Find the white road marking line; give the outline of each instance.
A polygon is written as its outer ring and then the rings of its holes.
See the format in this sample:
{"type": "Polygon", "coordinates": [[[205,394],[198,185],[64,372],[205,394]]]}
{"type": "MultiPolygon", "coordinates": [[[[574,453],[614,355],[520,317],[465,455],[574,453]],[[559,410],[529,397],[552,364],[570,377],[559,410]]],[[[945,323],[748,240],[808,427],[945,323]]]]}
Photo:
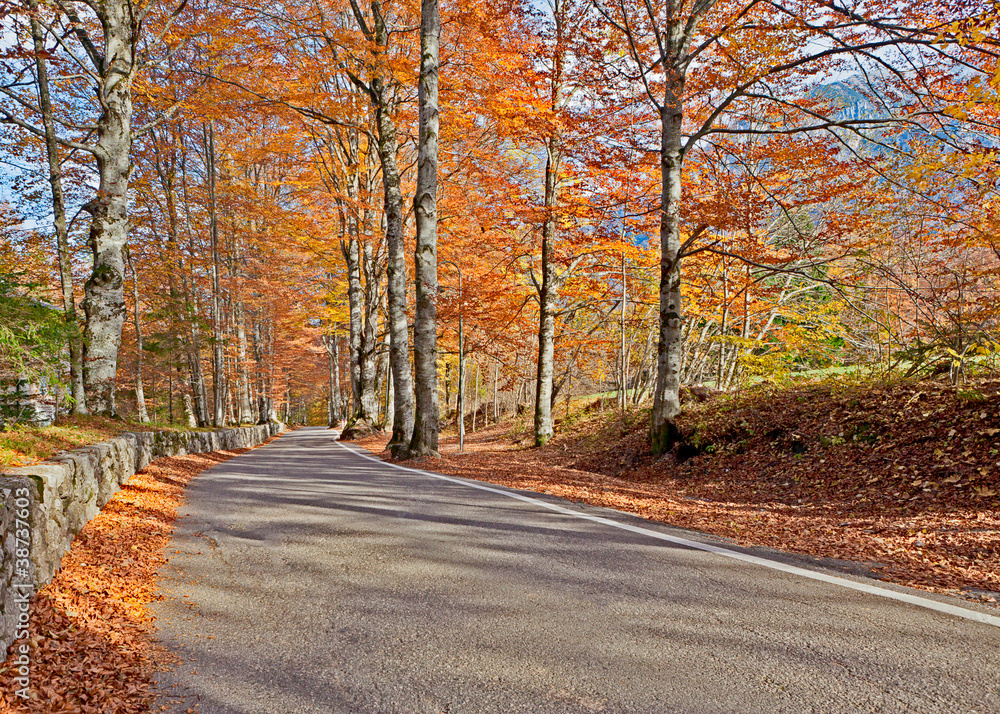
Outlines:
{"type": "Polygon", "coordinates": [[[339,441],[334,442],[343,449],[362,458],[400,470],[477,489],[535,505],[555,512],[710,553],[752,564],[878,596],[903,602],[931,610],[982,623],[1000,627],[1000,617],[995,616],[914,595],[786,564],[780,562],[731,550],[718,546],[672,535],[594,515],[579,512],[558,505],[510,491],[489,486],[482,483],[390,463],[350,447],[339,441]]]}

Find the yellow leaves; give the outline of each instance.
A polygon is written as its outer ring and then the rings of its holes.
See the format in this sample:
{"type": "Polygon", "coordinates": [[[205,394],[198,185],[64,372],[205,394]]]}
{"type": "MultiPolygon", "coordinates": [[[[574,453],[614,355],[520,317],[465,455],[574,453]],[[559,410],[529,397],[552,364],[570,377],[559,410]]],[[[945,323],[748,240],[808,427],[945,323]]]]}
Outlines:
{"type": "Polygon", "coordinates": [[[968,112],[960,105],[953,105],[947,107],[942,110],[945,115],[957,119],[965,121],[968,117],[968,112]]]}

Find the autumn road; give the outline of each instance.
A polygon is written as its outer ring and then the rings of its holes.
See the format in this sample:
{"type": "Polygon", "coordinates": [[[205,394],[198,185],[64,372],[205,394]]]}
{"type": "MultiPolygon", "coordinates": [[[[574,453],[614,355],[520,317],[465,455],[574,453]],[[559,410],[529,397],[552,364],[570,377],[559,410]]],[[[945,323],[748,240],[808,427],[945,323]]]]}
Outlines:
{"type": "Polygon", "coordinates": [[[788,565],[804,564],[772,553],[741,551],[719,541],[605,510],[455,479],[393,468],[337,444],[330,430],[305,428],[207,471],[190,486],[162,582],[164,598],[156,607],[161,639],[182,661],[159,680],[172,711],[229,712],[451,712],[1000,712],[1000,620],[971,605],[833,572],[813,576],[788,565]]]}

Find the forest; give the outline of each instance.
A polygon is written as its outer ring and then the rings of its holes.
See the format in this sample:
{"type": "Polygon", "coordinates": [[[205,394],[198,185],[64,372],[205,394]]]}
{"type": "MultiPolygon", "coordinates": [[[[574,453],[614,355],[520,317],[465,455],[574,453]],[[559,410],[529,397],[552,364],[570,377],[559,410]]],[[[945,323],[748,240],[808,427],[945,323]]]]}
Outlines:
{"type": "Polygon", "coordinates": [[[1000,348],[1000,123],[1000,7],[991,0],[462,0],[291,0],[281,3],[242,3],[232,0],[1,0],[0,91],[0,376],[8,393],[23,383],[44,382],[59,415],[89,414],[195,427],[267,422],[344,425],[348,436],[387,431],[394,456],[436,455],[440,430],[461,415],[490,424],[524,411],[536,446],[551,439],[558,406],[580,395],[605,395],[624,409],[642,407],[654,455],[673,448],[684,389],[724,392],[814,378],[940,378],[955,384],[996,371],[1000,348]]]}

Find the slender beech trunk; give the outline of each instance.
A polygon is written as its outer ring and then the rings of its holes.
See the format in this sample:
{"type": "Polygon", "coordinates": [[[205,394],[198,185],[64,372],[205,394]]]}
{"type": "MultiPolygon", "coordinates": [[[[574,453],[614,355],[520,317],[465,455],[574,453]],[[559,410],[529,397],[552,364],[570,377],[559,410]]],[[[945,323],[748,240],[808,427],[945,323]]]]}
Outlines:
{"type": "Polygon", "coordinates": [[[353,238],[349,238],[346,243],[341,240],[341,247],[347,267],[348,285],[349,320],[349,370],[352,393],[352,408],[350,422],[356,421],[356,417],[361,410],[361,391],[360,354],[363,329],[362,320],[360,268],[359,250],[357,243],[353,238]]]}
{"type": "MultiPolygon", "coordinates": [[[[553,245],[556,234],[556,221],[554,217],[547,217],[542,230],[542,247],[541,251],[542,265],[538,299],[539,304],[538,356],[536,382],[536,394],[534,418],[535,446],[543,446],[553,435],[551,404],[554,366],[555,300],[557,296],[557,272],[552,260],[553,245]]],[[[546,208],[553,207],[557,204],[558,158],[550,147],[546,165],[546,208]]]]}
{"type": "MultiPolygon", "coordinates": [[[[393,423],[394,415],[393,403],[392,374],[391,366],[387,358],[384,373],[384,380],[385,418],[384,429],[391,431],[393,423]]],[[[383,348],[386,355],[389,355],[391,348],[391,341],[387,330],[384,336],[383,348]]]]}
{"type": "Polygon", "coordinates": [[[364,316],[364,326],[361,355],[362,397],[366,402],[365,412],[371,416],[370,424],[375,427],[378,423],[379,400],[378,391],[378,372],[377,361],[379,348],[378,344],[379,292],[379,270],[373,255],[371,241],[361,244],[361,267],[365,282],[363,298],[364,316]]]}
{"type": "Polygon", "coordinates": [[[192,399],[190,394],[186,393],[183,396],[186,420],[188,427],[193,428],[198,427],[198,422],[194,414],[192,406],[192,399]]]}
{"type": "Polygon", "coordinates": [[[342,352],[343,347],[341,345],[342,341],[338,336],[338,363],[336,367],[339,392],[338,393],[340,407],[342,419],[346,419],[348,412],[349,399],[345,391],[345,381],[349,384],[349,373],[346,380],[342,377],[341,366],[339,356],[342,352]]]}
{"type": "Polygon", "coordinates": [[[479,406],[480,374],[480,367],[477,360],[476,367],[475,388],[473,398],[472,427],[473,434],[477,429],[477,418],[479,406]]]}
{"type": "Polygon", "coordinates": [[[270,419],[269,386],[266,375],[265,355],[266,351],[265,342],[265,330],[258,312],[252,319],[252,339],[255,364],[255,381],[257,390],[256,399],[256,415],[258,424],[266,424],[270,419]]]}
{"type": "MultiPolygon", "coordinates": [[[[403,201],[399,168],[397,163],[398,139],[396,126],[392,116],[397,85],[394,79],[385,80],[381,67],[372,67],[372,79],[366,82],[356,77],[352,80],[363,89],[370,102],[375,116],[376,148],[381,168],[384,193],[385,231],[387,246],[387,289],[388,311],[387,322],[391,340],[390,361],[393,377],[394,414],[392,435],[387,448],[398,455],[408,449],[413,430],[414,418],[414,403],[406,309],[406,265],[403,226],[403,201]]],[[[359,5],[352,1],[352,10],[358,24],[374,47],[383,53],[387,49],[390,35],[380,3],[374,2],[370,5],[372,16],[370,24],[364,17],[359,5]]]]}
{"type": "MultiPolygon", "coordinates": [[[[671,69],[667,77],[661,114],[661,185],[659,324],[659,339],[657,349],[657,377],[651,419],[651,446],[654,454],[662,454],[670,449],[678,436],[675,420],[681,411],[679,396],[683,325],[680,262],[680,210],[683,160],[682,139],[684,76],[680,69],[671,69]]],[[[682,27],[670,27],[673,42],[688,44],[679,37],[682,27]]],[[[672,61],[668,66],[677,67],[672,61]]]]}
{"type": "Polygon", "coordinates": [[[335,335],[323,335],[323,343],[328,355],[329,371],[328,427],[333,428],[338,427],[341,417],[339,398],[340,389],[339,378],[339,338],[335,335]]]}
{"type": "Polygon", "coordinates": [[[244,308],[241,302],[237,302],[235,316],[237,343],[237,352],[239,380],[239,420],[241,424],[251,423],[253,419],[250,381],[248,363],[246,330],[244,320],[244,308]]]}
{"type": "Polygon", "coordinates": [[[143,382],[143,343],[141,329],[139,307],[138,274],[131,256],[130,251],[126,250],[126,257],[131,274],[133,298],[133,316],[136,344],[135,383],[135,389],[138,418],[140,423],[149,423],[145,400],[143,382]]]}
{"type": "Polygon", "coordinates": [[[228,382],[236,386],[236,411],[234,422],[238,424],[252,423],[253,419],[252,413],[247,354],[247,342],[245,320],[246,311],[242,289],[239,278],[240,266],[243,262],[243,258],[239,243],[235,236],[231,240],[228,260],[230,284],[230,300],[231,332],[235,333],[236,353],[233,359],[233,368],[234,379],[228,382]]]}
{"type": "Polygon", "coordinates": [[[493,404],[493,408],[494,424],[499,423],[500,416],[498,398],[499,368],[499,361],[494,366],[493,404]]]}
{"type": "Polygon", "coordinates": [[[179,166],[184,206],[185,230],[187,237],[187,263],[186,270],[182,269],[182,281],[185,302],[183,319],[187,332],[189,371],[196,418],[199,427],[204,427],[209,425],[207,392],[201,358],[201,337],[199,300],[196,290],[195,261],[197,253],[194,237],[194,221],[192,216],[186,169],[187,165],[187,149],[182,129],[176,136],[179,153],[179,166]]]}
{"type": "Polygon", "coordinates": [[[341,360],[341,341],[339,335],[334,335],[334,345],[333,366],[336,391],[335,395],[336,399],[335,405],[338,422],[344,419],[345,404],[342,385],[340,364],[341,360]]]}
{"type": "Polygon", "coordinates": [[[394,410],[393,431],[388,447],[397,455],[408,448],[414,424],[412,375],[410,365],[408,327],[406,313],[406,265],[403,232],[403,202],[399,170],[396,161],[397,141],[396,128],[386,105],[377,108],[378,150],[382,171],[385,205],[387,252],[387,269],[388,327],[391,341],[390,362],[393,374],[394,410]]]}
{"type": "Polygon", "coordinates": [[[649,96],[658,106],[661,123],[660,165],[661,170],[659,319],[656,380],[650,427],[651,446],[654,455],[669,451],[679,436],[675,420],[681,411],[679,395],[682,354],[683,310],[681,290],[681,270],[680,207],[682,196],[682,178],[685,149],[683,129],[686,74],[691,64],[690,50],[692,39],[700,30],[700,22],[718,0],[703,0],[690,6],[667,4],[665,17],[655,14],[648,2],[645,7],[651,21],[665,23],[658,34],[660,55],[654,60],[664,73],[662,103],[649,96]]]}
{"type": "Polygon", "coordinates": [[[419,129],[416,190],[414,200],[414,212],[416,220],[415,276],[416,292],[416,309],[414,325],[414,375],[416,406],[413,432],[409,447],[411,456],[438,455],[439,414],[437,372],[436,325],[438,279],[437,270],[437,190],[439,115],[438,100],[440,21],[438,0],[421,0],[421,62],[418,92],[419,116],[419,129]]]}
{"type": "Polygon", "coordinates": [[[451,369],[450,362],[445,361],[444,383],[445,401],[445,405],[446,419],[451,413],[451,369]]]}
{"type": "Polygon", "coordinates": [[[350,318],[351,377],[354,409],[350,420],[351,424],[363,424],[372,428],[377,422],[377,397],[375,391],[374,336],[374,326],[370,303],[373,296],[367,295],[362,283],[362,252],[361,247],[356,239],[350,237],[345,245],[342,241],[342,248],[348,268],[348,291],[350,318]]]}
{"type": "Polygon", "coordinates": [[[627,300],[627,281],[626,266],[624,246],[624,229],[622,236],[623,241],[621,266],[622,294],[620,321],[621,338],[620,343],[621,379],[620,406],[623,414],[627,404],[628,372],[628,365],[626,351],[626,322],[627,300]]]}
{"type": "Polygon", "coordinates": [[[216,189],[216,160],[214,142],[214,125],[203,126],[203,137],[209,201],[210,244],[211,254],[212,300],[213,408],[213,424],[218,427],[224,425],[225,417],[225,377],[223,359],[219,243],[216,189]]]}
{"type": "MultiPolygon", "coordinates": [[[[62,174],[50,95],[42,27],[33,16],[30,23],[34,46],[38,96],[45,137],[46,150],[49,169],[49,181],[52,195],[53,217],[56,239],[64,318],[67,328],[70,359],[70,378],[72,401],[72,413],[76,415],[87,414],[82,365],[82,339],[76,309],[64,195],[62,184],[62,174]]],[[[37,2],[30,2],[32,10],[37,9],[37,2]]]]}
{"type": "MultiPolygon", "coordinates": [[[[535,446],[542,446],[553,436],[552,409],[552,400],[555,324],[555,308],[559,279],[553,259],[554,244],[557,238],[557,222],[556,209],[559,204],[559,177],[563,153],[559,131],[555,129],[547,141],[546,150],[544,201],[545,216],[542,229],[541,264],[541,283],[537,284],[539,307],[538,352],[534,420],[535,446]]],[[[556,0],[553,6],[553,14],[555,25],[555,42],[552,72],[550,83],[550,109],[556,113],[563,108],[564,100],[563,71],[565,56],[564,37],[565,3],[560,0],[556,0]]]]}

